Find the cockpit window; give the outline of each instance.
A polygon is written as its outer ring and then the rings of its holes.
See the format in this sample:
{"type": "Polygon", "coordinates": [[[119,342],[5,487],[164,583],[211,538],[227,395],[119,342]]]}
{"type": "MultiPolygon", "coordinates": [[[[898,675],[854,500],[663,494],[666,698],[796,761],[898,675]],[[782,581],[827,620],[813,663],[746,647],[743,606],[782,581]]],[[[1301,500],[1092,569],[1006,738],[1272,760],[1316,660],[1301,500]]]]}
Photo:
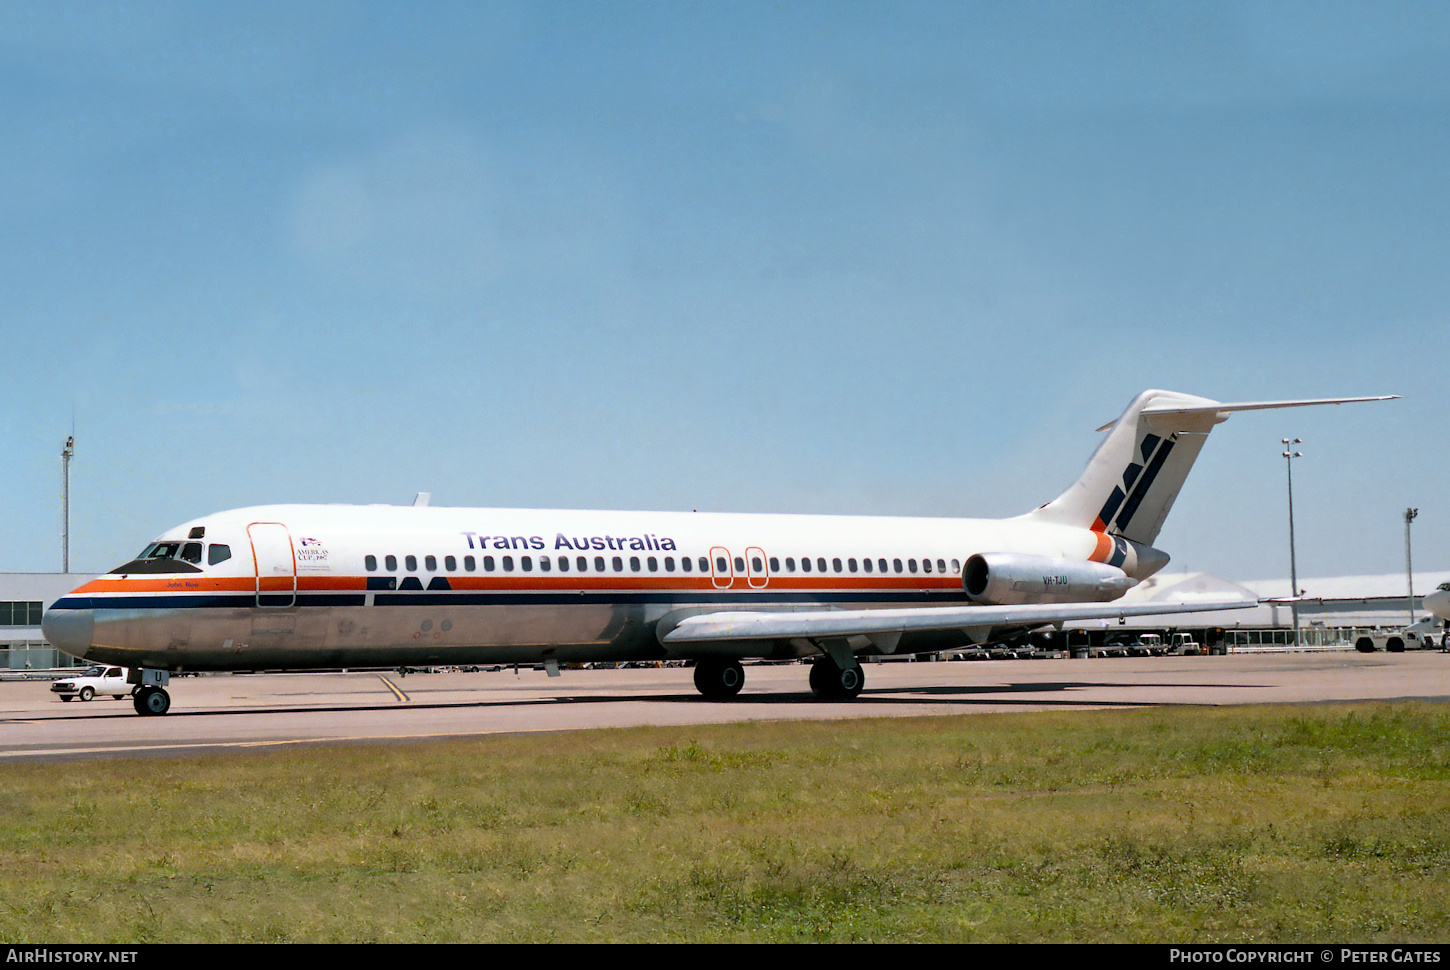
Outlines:
{"type": "Polygon", "coordinates": [[[208,565],[215,565],[231,558],[231,552],[228,545],[219,543],[211,543],[208,547],[208,565]]]}
{"type": "Polygon", "coordinates": [[[177,558],[177,553],[182,543],[177,542],[157,542],[146,548],[137,559],[170,559],[177,558]]]}
{"type": "Polygon", "coordinates": [[[111,570],[112,574],[131,574],[198,573],[202,571],[194,563],[199,563],[201,556],[201,543],[173,541],[161,541],[147,546],[137,558],[111,570]]]}

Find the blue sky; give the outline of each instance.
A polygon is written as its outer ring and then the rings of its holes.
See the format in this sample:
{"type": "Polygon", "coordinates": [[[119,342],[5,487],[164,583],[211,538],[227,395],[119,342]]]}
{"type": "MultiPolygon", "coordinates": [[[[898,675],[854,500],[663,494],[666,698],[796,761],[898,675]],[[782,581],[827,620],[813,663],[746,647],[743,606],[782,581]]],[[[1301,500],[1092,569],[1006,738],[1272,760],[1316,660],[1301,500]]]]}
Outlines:
{"type": "Polygon", "coordinates": [[[1416,565],[1450,567],[1445,359],[1450,348],[1450,7],[1431,3],[24,3],[0,4],[0,325],[7,466],[0,571],[59,568],[59,448],[74,424],[72,568],[97,571],[129,557],[161,529],[212,510],[275,502],[403,502],[431,490],[435,504],[995,516],[1017,514],[1055,495],[1080,472],[1103,424],[1146,386],[1229,400],[1400,393],[1390,404],[1237,416],[1215,433],[1159,541],[1178,566],[1243,579],[1288,575],[1282,436],[1303,437],[1295,490],[1301,576],[1402,570],[1404,508],[1417,505],[1416,565]]]}

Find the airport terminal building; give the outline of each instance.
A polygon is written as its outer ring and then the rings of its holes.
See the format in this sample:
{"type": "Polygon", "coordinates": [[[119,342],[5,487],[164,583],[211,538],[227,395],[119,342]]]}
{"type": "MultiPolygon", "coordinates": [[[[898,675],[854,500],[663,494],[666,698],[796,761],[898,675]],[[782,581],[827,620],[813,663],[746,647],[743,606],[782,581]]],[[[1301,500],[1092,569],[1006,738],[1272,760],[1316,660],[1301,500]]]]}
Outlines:
{"type": "Polygon", "coordinates": [[[54,601],[92,578],[89,574],[69,573],[0,573],[0,653],[0,669],[20,670],[29,669],[46,669],[73,665],[78,662],[45,643],[40,625],[43,613],[54,601]]]}
{"type": "MultiPolygon", "coordinates": [[[[1403,573],[1301,580],[1304,597],[1299,604],[1300,642],[1318,646],[1352,646],[1361,632],[1405,627],[1412,612],[1416,620],[1424,616],[1420,598],[1450,580],[1450,571],[1417,573],[1412,611],[1403,573]]],[[[1131,639],[1140,632],[1192,632],[1204,645],[1255,646],[1292,643],[1294,614],[1288,603],[1265,602],[1254,608],[1230,612],[1173,614],[1137,617],[1125,622],[1109,620],[1067,624],[1071,642],[1098,645],[1131,639]]],[[[41,617],[51,603],[93,577],[86,573],[0,573],[0,670],[41,670],[74,665],[79,662],[46,643],[40,627],[41,617]]],[[[1289,596],[1289,579],[1232,583],[1205,573],[1155,575],[1129,592],[1122,602],[1165,601],[1203,596],[1270,599],[1289,596]]]]}

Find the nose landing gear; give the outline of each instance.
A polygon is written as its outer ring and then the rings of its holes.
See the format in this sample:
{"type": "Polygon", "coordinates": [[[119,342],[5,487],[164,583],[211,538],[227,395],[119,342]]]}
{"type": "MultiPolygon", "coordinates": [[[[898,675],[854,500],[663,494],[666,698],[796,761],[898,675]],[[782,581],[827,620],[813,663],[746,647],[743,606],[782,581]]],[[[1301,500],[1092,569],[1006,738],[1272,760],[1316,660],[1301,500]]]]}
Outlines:
{"type": "Polygon", "coordinates": [[[171,702],[168,692],[161,687],[144,686],[137,689],[133,695],[133,703],[135,711],[140,715],[161,715],[168,712],[171,702]]]}
{"type": "Polygon", "coordinates": [[[128,680],[139,685],[132,691],[133,706],[138,715],[147,716],[166,714],[170,710],[171,700],[168,693],[164,688],[169,682],[169,671],[147,668],[136,668],[131,671],[128,680]]]}

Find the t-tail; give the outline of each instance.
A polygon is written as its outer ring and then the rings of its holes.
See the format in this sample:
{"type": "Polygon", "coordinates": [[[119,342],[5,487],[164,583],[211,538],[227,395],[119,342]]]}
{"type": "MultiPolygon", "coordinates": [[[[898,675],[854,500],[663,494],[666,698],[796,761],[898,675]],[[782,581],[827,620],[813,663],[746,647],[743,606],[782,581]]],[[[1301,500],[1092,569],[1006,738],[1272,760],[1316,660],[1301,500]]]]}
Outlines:
{"type": "Polygon", "coordinates": [[[1108,432],[1080,478],[1059,497],[1028,514],[1024,518],[1089,528],[1101,537],[1091,559],[1117,565],[1134,545],[1139,556],[1168,557],[1151,548],[1212,428],[1237,411],[1362,402],[1394,399],[1397,395],[1387,396],[1228,403],[1176,392],[1148,389],[1137,396],[1116,421],[1100,429],[1108,432]]]}

